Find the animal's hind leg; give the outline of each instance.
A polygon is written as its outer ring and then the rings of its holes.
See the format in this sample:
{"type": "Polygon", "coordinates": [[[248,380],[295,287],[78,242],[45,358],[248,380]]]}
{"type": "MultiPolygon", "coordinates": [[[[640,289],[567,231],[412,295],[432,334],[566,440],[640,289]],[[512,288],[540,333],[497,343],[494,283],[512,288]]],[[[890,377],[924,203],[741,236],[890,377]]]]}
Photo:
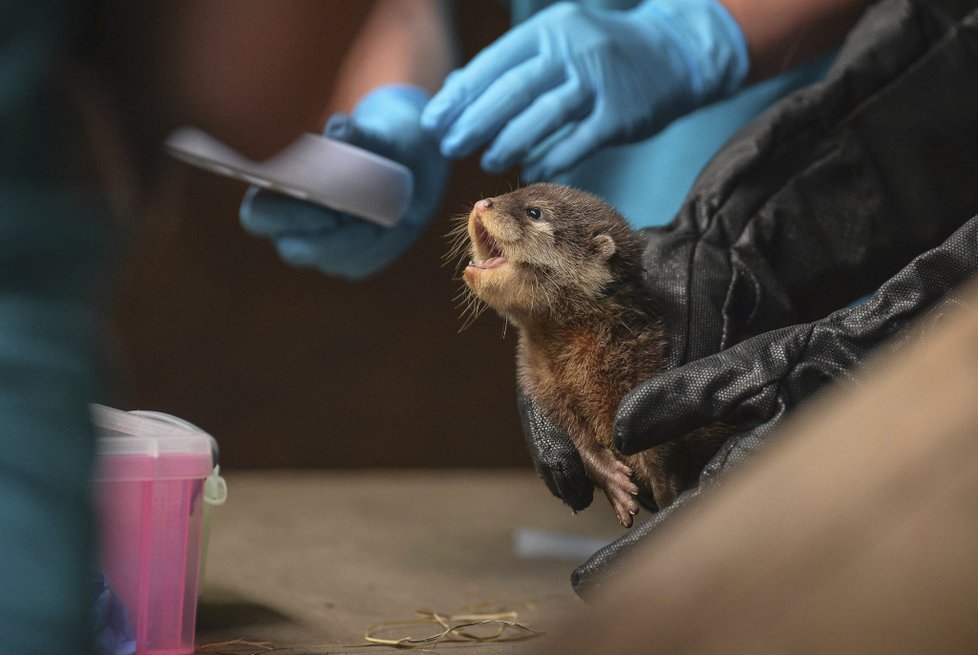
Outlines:
{"type": "Polygon", "coordinates": [[[632,523],[632,516],[638,512],[639,507],[635,497],[639,492],[639,488],[631,479],[632,469],[616,457],[614,453],[609,449],[600,446],[580,453],[586,470],[593,481],[603,489],[620,523],[625,527],[630,527],[632,523]]]}

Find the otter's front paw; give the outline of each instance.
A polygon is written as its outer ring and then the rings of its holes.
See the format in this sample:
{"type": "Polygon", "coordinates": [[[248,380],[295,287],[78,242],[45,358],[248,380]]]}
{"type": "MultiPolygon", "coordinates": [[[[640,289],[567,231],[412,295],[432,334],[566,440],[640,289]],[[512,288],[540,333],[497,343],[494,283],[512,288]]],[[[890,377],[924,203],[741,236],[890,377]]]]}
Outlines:
{"type": "Polygon", "coordinates": [[[608,473],[603,485],[605,493],[620,523],[628,529],[632,524],[632,518],[640,509],[636,499],[640,489],[631,481],[632,470],[622,462],[616,460],[608,473]]]}

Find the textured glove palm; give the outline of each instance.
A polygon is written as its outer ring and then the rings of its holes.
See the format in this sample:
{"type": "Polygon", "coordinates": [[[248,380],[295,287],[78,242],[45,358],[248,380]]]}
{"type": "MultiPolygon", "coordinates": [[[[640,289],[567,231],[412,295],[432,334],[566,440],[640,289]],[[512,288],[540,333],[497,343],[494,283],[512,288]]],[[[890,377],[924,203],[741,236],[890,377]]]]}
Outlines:
{"type": "Polygon", "coordinates": [[[567,169],[602,146],[648,138],[676,118],[708,102],[736,91],[747,74],[748,60],[744,36],[726,9],[714,0],[654,0],[629,11],[599,10],[562,2],[546,9],[514,28],[474,58],[467,66],[453,73],[426,108],[422,118],[423,125],[440,136],[442,153],[451,157],[465,156],[484,144],[492,142],[481,159],[485,170],[497,173],[519,163],[527,180],[546,179],[567,169]]]}
{"type": "MultiPolygon", "coordinates": [[[[663,373],[630,391],[620,404],[616,419],[616,443],[623,453],[630,454],[673,439],[705,425],[724,420],[743,429],[725,449],[728,454],[735,444],[761,440],[783,417],[788,409],[831,381],[850,378],[855,367],[875,348],[901,331],[909,322],[930,311],[935,319],[955,302],[944,297],[978,270],[978,217],[971,219],[940,246],[917,257],[865,302],[836,312],[821,320],[780,329],[749,339],[729,349],[663,373]]],[[[897,339],[888,345],[893,351],[904,346],[906,339],[897,339]]]]}

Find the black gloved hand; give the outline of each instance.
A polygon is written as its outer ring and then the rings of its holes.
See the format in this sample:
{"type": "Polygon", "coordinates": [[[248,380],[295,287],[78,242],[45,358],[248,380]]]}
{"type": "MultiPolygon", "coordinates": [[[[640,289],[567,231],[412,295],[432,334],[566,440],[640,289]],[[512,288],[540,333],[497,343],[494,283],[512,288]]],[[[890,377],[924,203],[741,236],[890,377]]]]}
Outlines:
{"type": "Polygon", "coordinates": [[[620,404],[616,422],[616,444],[626,455],[682,435],[701,426],[721,421],[739,428],[704,469],[698,488],[685,493],[677,503],[656,515],[598,553],[576,570],[572,579],[578,594],[587,595],[613,573],[621,555],[718,480],[730,467],[748,460],[766,441],[787,412],[832,381],[857,379],[864,357],[879,346],[881,351],[898,351],[914,340],[928,336],[929,328],[961,303],[951,291],[978,273],[978,217],[972,218],[942,245],[917,257],[863,304],[838,311],[821,320],[776,330],[750,339],[717,354],[687,364],[658,376],[630,392],[620,404]],[[915,330],[903,330],[910,321],[917,321],[915,330]]]}
{"type": "Polygon", "coordinates": [[[593,483],[586,474],[582,461],[576,449],[565,432],[553,424],[533,400],[518,389],[518,405],[526,443],[537,472],[553,495],[560,499],[576,512],[584,509],[589,506],[593,499],[593,483]]]}
{"type": "MultiPolygon", "coordinates": [[[[978,209],[978,161],[973,154],[978,138],[978,67],[971,65],[978,21],[977,3],[960,0],[889,0],[872,9],[852,34],[825,82],[790,96],[731,140],[701,175],[680,214],[668,228],[646,230],[647,285],[669,334],[668,364],[673,367],[720,351],[751,336],[796,323],[814,320],[872,291],[915,255],[940,243],[978,209]]],[[[520,400],[525,436],[538,470],[553,493],[578,510],[590,503],[582,465],[567,437],[546,420],[528,418],[532,401],[520,400]]]]}
{"type": "Polygon", "coordinates": [[[943,242],[978,209],[978,118],[978,66],[973,65],[978,39],[978,2],[955,0],[891,0],[873,8],[853,31],[824,82],[794,93],[736,135],[712,160],[697,181],[679,215],[668,228],[647,230],[647,284],[670,337],[669,365],[676,366],[720,351],[748,338],[786,325],[815,320],[872,292],[915,256],[943,242]]]}

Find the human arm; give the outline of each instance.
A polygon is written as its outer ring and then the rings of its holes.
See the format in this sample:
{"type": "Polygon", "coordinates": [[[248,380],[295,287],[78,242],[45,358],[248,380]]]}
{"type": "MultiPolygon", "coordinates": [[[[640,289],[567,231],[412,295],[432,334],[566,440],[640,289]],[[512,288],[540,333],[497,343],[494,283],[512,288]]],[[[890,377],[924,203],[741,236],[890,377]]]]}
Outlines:
{"type": "Polygon", "coordinates": [[[459,62],[457,37],[450,0],[378,0],[343,59],[328,100],[326,117],[336,112],[350,113],[358,102],[377,87],[392,84],[408,84],[420,87],[432,95],[439,89],[445,77],[459,62]]]}
{"type": "Polygon", "coordinates": [[[253,188],[246,195],[240,210],[241,223],[250,233],[271,239],[282,258],[291,264],[350,279],[360,279],[376,273],[402,254],[418,238],[439,205],[449,166],[430,137],[420,129],[419,116],[431,92],[454,60],[454,40],[445,0],[386,0],[378,3],[341,68],[337,84],[329,104],[333,112],[324,129],[328,137],[345,141],[408,166],[415,180],[410,203],[396,226],[389,228],[380,227],[343,212],[253,188]]]}
{"type": "Polygon", "coordinates": [[[787,71],[837,47],[865,9],[874,0],[797,0],[790,2],[779,0],[720,0],[743,32],[749,54],[750,66],[746,82],[757,82],[787,71]]]}

